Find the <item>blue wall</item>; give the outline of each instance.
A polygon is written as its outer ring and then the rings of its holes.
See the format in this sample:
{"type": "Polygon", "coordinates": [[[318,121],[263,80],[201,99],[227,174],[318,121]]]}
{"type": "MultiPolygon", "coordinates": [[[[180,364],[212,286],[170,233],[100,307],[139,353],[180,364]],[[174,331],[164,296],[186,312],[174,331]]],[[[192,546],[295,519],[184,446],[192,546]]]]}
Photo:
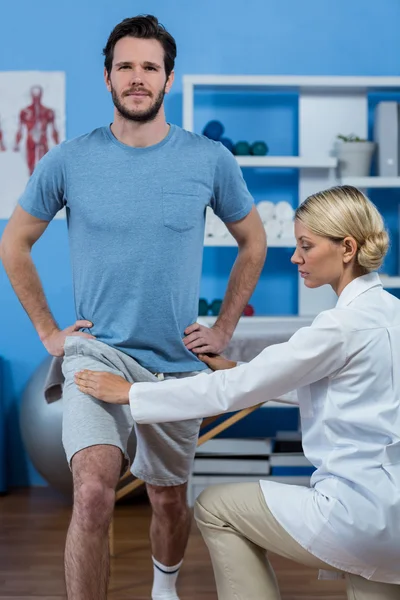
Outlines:
{"type": "MultiPolygon", "coordinates": [[[[181,124],[181,78],[184,73],[336,75],[398,75],[400,71],[400,4],[398,0],[338,0],[331,2],[316,0],[253,0],[247,3],[237,0],[206,0],[196,3],[185,0],[160,0],[128,2],[124,0],[71,0],[67,3],[21,0],[2,6],[0,44],[0,70],[59,70],[67,72],[67,137],[74,137],[112,120],[112,105],[103,83],[101,50],[112,27],[127,16],[146,12],[156,14],[177,39],[178,51],[174,89],[166,101],[167,118],[172,122],[181,124]]],[[[30,375],[45,356],[45,352],[12,291],[0,266],[0,355],[4,360],[3,398],[5,409],[10,485],[38,484],[42,482],[24,453],[18,430],[18,410],[21,393],[30,375]]],[[[62,327],[74,322],[70,270],[65,223],[54,221],[33,251],[52,310],[62,327]]],[[[282,154],[296,153],[296,103],[289,98],[278,105],[271,100],[269,128],[260,132],[248,121],[246,130],[241,130],[235,117],[243,102],[243,98],[211,100],[203,97],[196,101],[196,126],[201,129],[202,123],[215,110],[226,116],[229,132],[235,139],[248,135],[264,137],[275,150],[283,140],[282,154]],[[288,130],[283,138],[272,130],[273,121],[280,132],[288,130]]],[[[259,314],[290,314],[296,312],[297,279],[288,261],[290,251],[283,249],[273,249],[252,302],[259,314]]],[[[257,199],[266,197],[297,202],[297,173],[292,171],[262,173],[247,172],[249,187],[257,199]]],[[[235,251],[227,248],[206,248],[202,294],[210,300],[222,296],[235,251]]],[[[397,196],[388,192],[383,200],[393,226],[397,228],[397,196]]],[[[259,109],[258,100],[252,100],[251,113],[254,117],[259,109]]],[[[395,272],[398,262],[391,258],[390,271],[395,272]]],[[[0,234],[6,224],[0,221],[0,234]]]]}

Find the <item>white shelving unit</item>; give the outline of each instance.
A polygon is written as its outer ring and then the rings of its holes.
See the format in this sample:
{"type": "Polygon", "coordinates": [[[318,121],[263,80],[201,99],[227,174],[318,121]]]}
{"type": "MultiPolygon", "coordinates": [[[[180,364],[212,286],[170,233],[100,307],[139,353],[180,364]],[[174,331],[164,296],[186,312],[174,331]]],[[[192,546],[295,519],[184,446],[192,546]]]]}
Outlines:
{"type": "MultiPolygon", "coordinates": [[[[236,240],[228,233],[227,237],[205,237],[204,241],[204,245],[213,247],[217,246],[232,247],[237,246],[236,240]]],[[[296,244],[295,238],[294,236],[290,238],[277,238],[272,240],[268,239],[268,247],[294,248],[296,244]]]]}
{"type": "Polygon", "coordinates": [[[337,159],[333,157],[318,158],[318,157],[286,156],[237,156],[236,158],[238,163],[241,167],[262,168],[326,168],[324,169],[335,168],[337,165],[337,159]]]}
{"type": "Polygon", "coordinates": [[[380,188],[400,188],[400,177],[376,177],[351,177],[343,178],[340,182],[344,185],[350,185],[359,188],[363,189],[380,188]]]}
{"type": "Polygon", "coordinates": [[[380,275],[380,277],[383,287],[390,289],[395,289],[400,288],[400,276],[394,276],[380,275]]]}
{"type": "MultiPolygon", "coordinates": [[[[338,134],[351,132],[361,137],[368,137],[368,92],[400,91],[400,77],[301,76],[184,75],[183,80],[183,128],[194,132],[194,107],[195,93],[197,89],[228,90],[236,91],[246,89],[252,94],[258,91],[285,92],[296,92],[299,97],[299,156],[268,156],[262,157],[244,156],[236,157],[241,168],[292,168],[299,169],[299,200],[303,200],[312,193],[339,183],[350,184],[363,189],[400,187],[400,178],[347,178],[338,182],[336,168],[337,162],[333,154],[334,145],[338,134]]],[[[336,298],[330,287],[324,286],[316,290],[308,290],[300,280],[298,313],[302,316],[312,316],[335,305],[336,298]]],[[[232,245],[224,237],[220,244],[218,240],[207,240],[207,245],[232,245]]],[[[285,246],[287,240],[269,240],[269,246],[285,246]]],[[[289,240],[288,246],[293,246],[293,240],[289,240]]]]}

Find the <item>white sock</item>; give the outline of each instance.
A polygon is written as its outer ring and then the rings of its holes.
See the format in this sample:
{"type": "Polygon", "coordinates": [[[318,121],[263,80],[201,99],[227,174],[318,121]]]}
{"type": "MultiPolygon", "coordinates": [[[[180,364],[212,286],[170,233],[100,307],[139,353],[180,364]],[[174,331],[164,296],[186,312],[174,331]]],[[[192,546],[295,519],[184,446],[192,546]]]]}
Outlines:
{"type": "Polygon", "coordinates": [[[183,559],[175,566],[166,566],[160,563],[153,557],[152,557],[154,569],[154,576],[152,592],[152,600],[179,600],[176,591],[176,582],[183,559]]]}

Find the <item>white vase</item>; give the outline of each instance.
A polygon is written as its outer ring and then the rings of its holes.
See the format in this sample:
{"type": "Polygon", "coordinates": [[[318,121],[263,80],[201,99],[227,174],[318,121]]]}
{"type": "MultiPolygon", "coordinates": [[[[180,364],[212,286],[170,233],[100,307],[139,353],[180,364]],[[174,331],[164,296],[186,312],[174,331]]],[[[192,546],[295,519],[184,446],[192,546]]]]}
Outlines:
{"type": "Polygon", "coordinates": [[[342,141],[337,143],[337,155],[339,163],[338,165],[339,173],[341,178],[354,176],[359,177],[366,177],[370,175],[371,163],[376,144],[369,141],[352,141],[346,142],[342,141]]]}

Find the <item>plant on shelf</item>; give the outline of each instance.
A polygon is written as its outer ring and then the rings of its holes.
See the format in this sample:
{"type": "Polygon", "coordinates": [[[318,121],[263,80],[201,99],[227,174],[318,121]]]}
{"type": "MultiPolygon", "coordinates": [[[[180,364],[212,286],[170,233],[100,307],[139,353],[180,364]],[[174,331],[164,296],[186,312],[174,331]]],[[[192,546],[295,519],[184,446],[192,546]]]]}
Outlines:
{"type": "Polygon", "coordinates": [[[367,140],[359,137],[354,134],[347,135],[345,135],[340,134],[336,137],[340,140],[344,142],[366,142],[367,140]]]}
{"type": "Polygon", "coordinates": [[[365,177],[369,176],[370,172],[372,158],[375,148],[375,143],[359,137],[355,134],[346,135],[340,134],[337,137],[338,141],[336,145],[336,152],[338,159],[338,166],[340,177],[365,177]]]}

